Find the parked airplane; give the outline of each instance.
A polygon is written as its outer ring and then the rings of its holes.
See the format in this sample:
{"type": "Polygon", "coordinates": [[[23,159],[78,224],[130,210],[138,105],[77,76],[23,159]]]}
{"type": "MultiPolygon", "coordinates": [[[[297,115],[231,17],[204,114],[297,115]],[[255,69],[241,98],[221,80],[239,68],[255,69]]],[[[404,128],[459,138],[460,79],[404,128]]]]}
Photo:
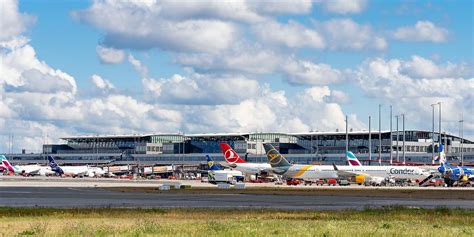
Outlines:
{"type": "Polygon", "coordinates": [[[383,179],[392,177],[402,179],[422,179],[428,177],[430,173],[417,167],[399,166],[340,166],[332,165],[334,166],[322,165],[293,165],[288,162],[272,145],[264,144],[268,159],[275,173],[281,174],[286,177],[292,178],[311,179],[341,178],[354,177],[360,181],[376,181],[377,184],[383,179]]]}
{"type": "Polygon", "coordinates": [[[206,155],[207,160],[208,164],[208,179],[209,183],[217,184],[218,183],[230,183],[232,184],[239,181],[243,181],[244,179],[242,172],[233,170],[225,170],[220,167],[219,164],[216,164],[209,155],[206,155]]]}
{"type": "Polygon", "coordinates": [[[439,172],[443,177],[447,186],[452,187],[456,182],[461,183],[466,183],[470,181],[474,181],[474,167],[460,166],[453,166],[448,163],[444,152],[443,147],[444,146],[440,145],[440,157],[438,157],[440,162],[440,166],[438,169],[439,172]]]}
{"type": "Polygon", "coordinates": [[[16,165],[12,165],[4,155],[0,155],[0,158],[2,165],[1,169],[17,174],[26,175],[40,175],[44,176],[49,174],[53,174],[53,173],[49,167],[37,165],[21,165],[23,166],[16,165]]]}
{"type": "Polygon", "coordinates": [[[269,174],[272,170],[271,165],[267,163],[248,163],[244,160],[226,143],[221,143],[220,146],[221,149],[225,159],[229,166],[230,167],[242,172],[246,175],[254,175],[258,176],[260,174],[264,173],[269,174]]]}
{"type": "Polygon", "coordinates": [[[65,175],[75,177],[83,177],[89,174],[89,168],[86,166],[60,166],[57,164],[52,156],[48,156],[49,165],[54,172],[59,175],[65,175]]]}
{"type": "Polygon", "coordinates": [[[282,175],[284,179],[298,178],[301,179],[321,179],[338,178],[337,173],[332,166],[324,165],[308,165],[290,164],[272,145],[268,144],[263,144],[265,150],[267,155],[268,161],[271,166],[274,173],[282,175]]]}
{"type": "Polygon", "coordinates": [[[377,181],[377,183],[382,180],[386,178],[418,180],[424,179],[430,176],[431,172],[421,168],[413,166],[363,166],[357,158],[351,151],[346,151],[346,158],[350,166],[336,166],[334,163],[334,169],[337,170],[339,177],[355,177],[361,180],[362,178],[377,181]]]}

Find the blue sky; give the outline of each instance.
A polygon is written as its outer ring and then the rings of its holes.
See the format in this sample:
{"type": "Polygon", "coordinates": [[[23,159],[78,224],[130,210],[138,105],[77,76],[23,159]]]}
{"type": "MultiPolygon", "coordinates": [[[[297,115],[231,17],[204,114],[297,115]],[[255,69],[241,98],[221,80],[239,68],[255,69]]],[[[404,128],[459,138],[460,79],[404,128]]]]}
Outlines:
{"type": "Polygon", "coordinates": [[[229,4],[234,10],[229,11],[222,3],[212,1],[202,2],[190,7],[189,2],[170,3],[153,1],[121,2],[89,1],[5,1],[6,9],[14,21],[3,21],[12,31],[0,37],[0,42],[12,42],[23,37],[30,41],[15,47],[2,46],[4,58],[25,54],[22,50],[29,46],[37,53],[30,59],[43,61],[45,66],[4,61],[3,69],[16,75],[17,79],[0,78],[2,96],[6,109],[0,115],[2,125],[12,127],[2,133],[1,149],[5,149],[7,137],[13,133],[33,150],[47,136],[56,142],[62,135],[118,133],[181,132],[282,131],[332,130],[344,128],[344,115],[350,115],[351,128],[367,129],[367,117],[377,118],[378,103],[383,104],[383,129],[388,129],[388,108],[392,103],[395,113],[406,113],[408,128],[431,129],[431,103],[443,101],[447,132],[457,133],[457,121],[461,114],[465,114],[465,135],[474,136],[472,95],[473,83],[473,1],[466,1],[304,1],[283,2],[264,5],[253,2],[236,1],[229,4]],[[99,52],[98,47],[109,49],[121,60],[112,60],[99,52]],[[33,103],[18,99],[27,96],[44,100],[33,103]],[[58,75],[50,70],[59,70],[69,76],[58,75]],[[29,139],[26,131],[33,129],[34,133],[29,139]],[[34,90],[36,83],[46,88],[34,90]],[[39,70],[41,75],[32,74],[30,70],[39,70]],[[65,80],[72,85],[59,87],[65,80]]]}

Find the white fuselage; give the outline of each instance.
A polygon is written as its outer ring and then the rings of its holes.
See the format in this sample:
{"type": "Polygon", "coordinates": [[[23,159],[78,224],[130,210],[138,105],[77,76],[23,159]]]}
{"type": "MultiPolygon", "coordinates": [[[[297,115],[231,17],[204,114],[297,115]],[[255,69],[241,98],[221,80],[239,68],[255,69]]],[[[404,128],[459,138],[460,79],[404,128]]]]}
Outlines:
{"type": "Polygon", "coordinates": [[[89,171],[88,167],[86,166],[61,166],[60,168],[62,169],[65,175],[76,176],[84,176],[88,175],[89,171]]]}
{"type": "Polygon", "coordinates": [[[412,180],[419,179],[423,179],[429,176],[431,173],[426,170],[422,169],[418,167],[410,166],[338,166],[337,169],[348,172],[356,173],[361,175],[365,174],[371,177],[390,177],[398,179],[408,179],[412,180]]]}
{"type": "Polygon", "coordinates": [[[16,165],[17,166],[14,166],[15,173],[22,174],[37,175],[46,176],[44,175],[54,174],[54,173],[49,166],[33,165],[24,165],[20,166],[16,165]]]}
{"type": "Polygon", "coordinates": [[[103,168],[97,167],[88,167],[88,171],[87,176],[92,177],[99,177],[104,175],[105,174],[105,170],[104,172],[103,168]]]}
{"type": "MultiPolygon", "coordinates": [[[[338,170],[352,173],[355,175],[362,175],[370,177],[390,177],[398,179],[414,179],[425,178],[429,176],[431,173],[418,167],[404,166],[337,166],[338,170]]],[[[288,168],[288,169],[283,175],[290,178],[313,179],[319,179],[338,178],[337,172],[333,166],[327,165],[294,165],[288,168]]]]}
{"type": "Polygon", "coordinates": [[[282,175],[287,178],[311,179],[324,179],[337,178],[338,176],[336,171],[335,171],[333,166],[323,165],[293,165],[288,168],[288,170],[282,175]]]}
{"type": "Polygon", "coordinates": [[[245,175],[252,175],[259,174],[263,172],[267,172],[267,173],[272,171],[271,165],[267,163],[234,163],[235,167],[234,169],[239,171],[243,173],[245,175]]]}

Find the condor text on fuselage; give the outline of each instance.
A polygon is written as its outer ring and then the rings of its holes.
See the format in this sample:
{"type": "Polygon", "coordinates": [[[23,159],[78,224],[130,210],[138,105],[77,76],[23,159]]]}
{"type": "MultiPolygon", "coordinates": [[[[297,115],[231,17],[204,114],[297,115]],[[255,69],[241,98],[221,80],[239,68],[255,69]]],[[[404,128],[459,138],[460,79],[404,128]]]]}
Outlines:
{"type": "Polygon", "coordinates": [[[372,176],[376,176],[385,177],[388,175],[397,178],[406,178],[410,179],[427,177],[429,174],[424,170],[417,167],[400,167],[386,166],[388,167],[380,166],[338,166],[338,169],[350,172],[361,173],[366,173],[372,176]]]}

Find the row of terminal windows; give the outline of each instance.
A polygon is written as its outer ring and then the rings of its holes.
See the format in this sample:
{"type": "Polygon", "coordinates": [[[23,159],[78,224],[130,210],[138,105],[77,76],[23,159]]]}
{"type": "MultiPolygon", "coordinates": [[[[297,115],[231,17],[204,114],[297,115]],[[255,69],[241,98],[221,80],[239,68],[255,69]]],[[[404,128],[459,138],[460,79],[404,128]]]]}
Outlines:
{"type": "MultiPolygon", "coordinates": [[[[427,151],[427,147],[423,146],[406,146],[406,151],[409,152],[425,152],[427,151]]],[[[402,146],[401,149],[403,149],[402,146]]]]}
{"type": "MultiPolygon", "coordinates": [[[[465,146],[462,150],[464,151],[462,152],[474,152],[474,148],[465,148],[465,146]]],[[[459,153],[457,152],[461,152],[461,148],[455,147],[457,148],[452,148],[452,152],[459,153]]]]}
{"type": "Polygon", "coordinates": [[[163,152],[163,147],[159,146],[147,146],[147,152],[163,152]]]}

